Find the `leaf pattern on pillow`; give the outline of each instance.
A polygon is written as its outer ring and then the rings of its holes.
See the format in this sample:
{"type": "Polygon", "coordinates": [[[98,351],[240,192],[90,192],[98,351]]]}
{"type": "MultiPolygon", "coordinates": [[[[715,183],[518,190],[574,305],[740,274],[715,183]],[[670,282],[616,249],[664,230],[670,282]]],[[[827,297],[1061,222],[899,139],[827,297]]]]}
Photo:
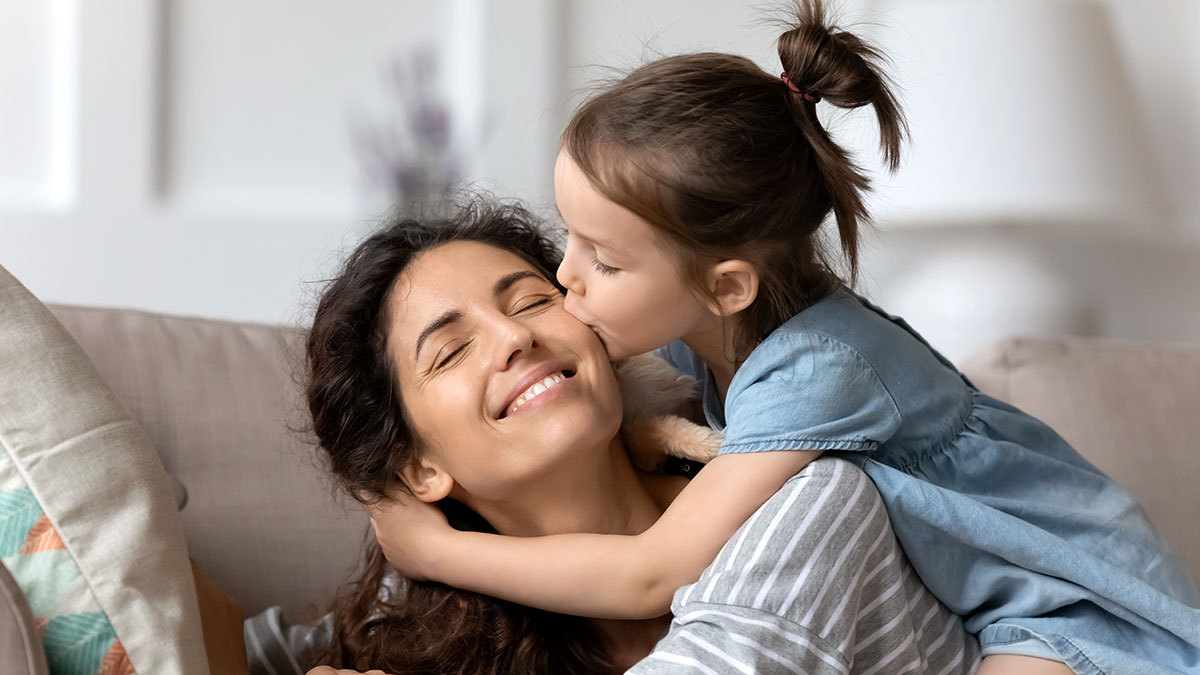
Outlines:
{"type": "Polygon", "coordinates": [[[31,529],[42,515],[42,508],[28,487],[0,491],[0,558],[17,554],[24,544],[31,529]]]}
{"type": "Polygon", "coordinates": [[[109,619],[86,584],[78,565],[65,546],[61,537],[20,473],[9,460],[5,447],[0,443],[0,562],[6,566],[25,596],[41,634],[50,675],[133,675],[135,670],[109,619]]]}
{"type": "Polygon", "coordinates": [[[104,612],[83,612],[53,618],[47,624],[42,637],[50,672],[56,675],[95,675],[99,670],[101,662],[108,653],[116,639],[115,631],[104,612]]]}
{"type": "Polygon", "coordinates": [[[30,530],[23,546],[19,552],[24,555],[54,550],[65,550],[65,545],[58,533],[51,523],[47,515],[44,513],[30,530]]]}
{"type": "Polygon", "coordinates": [[[116,640],[100,665],[100,667],[98,675],[133,675],[135,671],[120,641],[116,640]]]}

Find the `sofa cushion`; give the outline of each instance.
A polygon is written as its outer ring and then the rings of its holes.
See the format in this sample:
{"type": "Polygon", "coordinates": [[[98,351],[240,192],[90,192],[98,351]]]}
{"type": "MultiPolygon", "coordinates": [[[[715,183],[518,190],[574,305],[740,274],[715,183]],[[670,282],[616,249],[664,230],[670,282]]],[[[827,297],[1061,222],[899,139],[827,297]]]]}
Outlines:
{"type": "Polygon", "coordinates": [[[265,325],[168,316],[138,311],[54,306],[50,308],[85,349],[103,378],[150,437],[168,471],[187,488],[187,505],[180,513],[190,553],[210,578],[243,605],[248,616],[279,604],[295,618],[302,608],[327,604],[339,584],[348,580],[358,560],[369,526],[360,506],[338,496],[315,447],[294,429],[302,428],[306,417],[293,374],[298,359],[289,355],[301,336],[298,330],[265,325]]]}
{"type": "Polygon", "coordinates": [[[44,306],[0,267],[0,456],[0,502],[4,503],[0,537],[0,555],[22,589],[35,617],[45,622],[43,641],[52,672],[98,672],[102,664],[116,667],[115,671],[208,673],[197,603],[181,525],[165,472],[147,438],[104,385],[84,353],[44,306]]]}
{"type": "Polygon", "coordinates": [[[1200,493],[1196,483],[1200,467],[1200,346],[1139,343],[1077,338],[1047,339],[1012,339],[996,345],[964,364],[963,370],[981,390],[1022,409],[1049,424],[1086,457],[1135,496],[1196,579],[1200,579],[1200,493]]]}

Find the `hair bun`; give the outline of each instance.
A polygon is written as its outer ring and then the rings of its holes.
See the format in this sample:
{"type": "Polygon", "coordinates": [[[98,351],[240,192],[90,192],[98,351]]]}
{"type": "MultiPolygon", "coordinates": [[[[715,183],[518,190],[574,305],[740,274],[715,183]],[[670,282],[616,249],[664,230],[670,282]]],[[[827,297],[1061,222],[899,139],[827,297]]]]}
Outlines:
{"type": "Polygon", "coordinates": [[[778,38],[778,53],[788,80],[803,92],[842,108],[857,108],[870,105],[875,108],[881,127],[881,144],[885,161],[893,170],[898,166],[900,145],[904,130],[904,123],[882,68],[886,58],[879,50],[854,34],[840,29],[830,22],[822,0],[796,0],[793,15],[786,24],[788,29],[778,38]]]}

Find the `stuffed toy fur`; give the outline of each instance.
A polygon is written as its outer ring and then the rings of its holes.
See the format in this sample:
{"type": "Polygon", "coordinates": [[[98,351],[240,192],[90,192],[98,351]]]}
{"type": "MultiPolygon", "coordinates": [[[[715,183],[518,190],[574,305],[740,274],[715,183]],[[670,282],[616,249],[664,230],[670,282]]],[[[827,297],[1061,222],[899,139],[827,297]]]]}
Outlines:
{"type": "Polygon", "coordinates": [[[664,359],[649,353],[627,358],[614,365],[621,386],[624,414],[621,431],[634,464],[644,470],[659,471],[669,455],[707,463],[716,456],[724,435],[690,420],[702,418],[696,379],[681,373],[664,359]]]}

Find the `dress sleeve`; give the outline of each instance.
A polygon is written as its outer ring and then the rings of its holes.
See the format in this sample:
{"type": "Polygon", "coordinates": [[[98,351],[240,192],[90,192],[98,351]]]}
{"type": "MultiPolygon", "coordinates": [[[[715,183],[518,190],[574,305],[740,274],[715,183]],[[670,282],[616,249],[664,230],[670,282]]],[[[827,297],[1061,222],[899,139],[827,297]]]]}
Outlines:
{"type": "Polygon", "coordinates": [[[804,333],[773,336],[756,348],[734,377],[726,397],[726,419],[725,440],[720,450],[722,454],[776,450],[873,450],[895,433],[901,424],[900,410],[874,368],[858,351],[843,342],[821,334],[804,333]]]}

